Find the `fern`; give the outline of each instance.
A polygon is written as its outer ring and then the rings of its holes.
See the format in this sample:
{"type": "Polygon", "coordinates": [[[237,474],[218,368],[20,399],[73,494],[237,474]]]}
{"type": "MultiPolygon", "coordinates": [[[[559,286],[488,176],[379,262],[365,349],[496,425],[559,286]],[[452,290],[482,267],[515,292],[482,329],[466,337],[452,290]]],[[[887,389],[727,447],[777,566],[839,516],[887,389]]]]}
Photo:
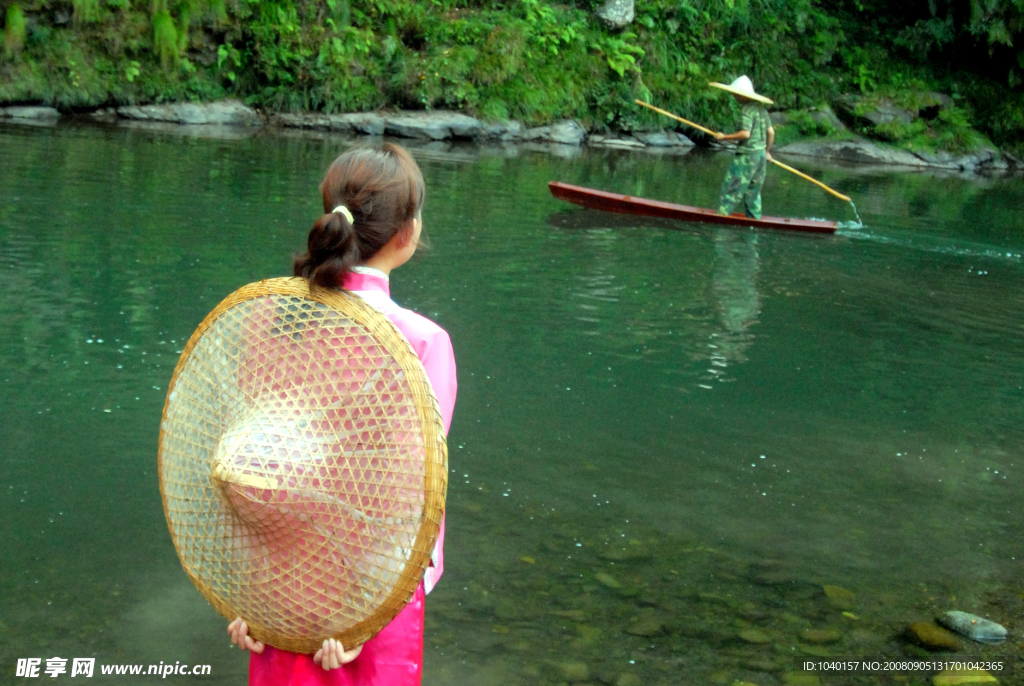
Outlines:
{"type": "Polygon", "coordinates": [[[18,5],[12,4],[7,8],[4,35],[4,44],[5,52],[8,56],[12,57],[20,53],[24,45],[26,36],[26,26],[24,14],[18,5]]]}
{"type": "Polygon", "coordinates": [[[154,15],[152,21],[154,33],[154,52],[159,58],[165,68],[172,60],[176,61],[179,55],[178,46],[178,34],[172,18],[168,12],[160,11],[154,15]]]}

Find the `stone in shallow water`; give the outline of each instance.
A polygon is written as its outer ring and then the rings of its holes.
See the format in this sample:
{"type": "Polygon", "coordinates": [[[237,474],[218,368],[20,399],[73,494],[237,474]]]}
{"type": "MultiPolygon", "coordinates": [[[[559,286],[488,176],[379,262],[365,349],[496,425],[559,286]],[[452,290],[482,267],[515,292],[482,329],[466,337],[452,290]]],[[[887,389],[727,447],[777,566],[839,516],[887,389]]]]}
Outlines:
{"type": "Polygon", "coordinates": [[[945,670],[933,676],[932,680],[933,686],[957,686],[971,684],[998,683],[998,680],[991,674],[984,670],[976,669],[974,670],[945,670]]]}
{"type": "Polygon", "coordinates": [[[968,613],[960,611],[948,611],[937,619],[940,624],[960,634],[978,642],[992,644],[1002,643],[1007,638],[1007,630],[1002,626],[990,620],[968,613]]]}
{"type": "Polygon", "coordinates": [[[602,572],[595,575],[595,579],[604,586],[614,589],[620,589],[624,586],[619,581],[607,573],[602,572]]]}
{"type": "Polygon", "coordinates": [[[833,657],[834,653],[828,649],[822,646],[805,644],[802,643],[797,646],[800,653],[813,657],[828,658],[833,657]]]}
{"type": "Polygon", "coordinates": [[[626,633],[633,635],[647,637],[651,637],[659,635],[664,632],[664,624],[658,617],[652,614],[646,614],[635,617],[633,621],[626,629],[626,633]]]}
{"type": "Polygon", "coordinates": [[[599,557],[605,560],[617,562],[636,561],[645,560],[651,557],[651,553],[644,546],[630,546],[607,547],[598,553],[599,557]]]}
{"type": "Polygon", "coordinates": [[[499,620],[508,621],[516,620],[522,617],[523,613],[519,604],[507,599],[502,599],[497,605],[495,609],[495,615],[499,620]]]}
{"type": "Polygon", "coordinates": [[[782,671],[783,667],[775,661],[767,657],[762,656],[747,659],[742,662],[742,666],[746,669],[753,671],[770,673],[782,671]]]}
{"type": "Polygon", "coordinates": [[[942,650],[957,651],[962,648],[961,641],[952,633],[932,622],[917,622],[908,626],[905,633],[909,640],[930,650],[942,650]]]}
{"type": "Polygon", "coordinates": [[[770,643],[772,640],[771,636],[759,629],[747,629],[740,632],[739,635],[741,639],[748,643],[757,644],[763,644],[770,643]]]}
{"type": "Polygon", "coordinates": [[[781,677],[782,683],[788,686],[819,686],[821,682],[818,676],[812,673],[806,672],[786,672],[781,677]]]}
{"type": "Polygon", "coordinates": [[[827,628],[825,629],[806,629],[800,632],[799,636],[802,641],[813,644],[822,644],[835,643],[842,639],[843,633],[837,629],[827,628]]]}
{"type": "Polygon", "coordinates": [[[847,589],[834,585],[824,585],[823,589],[830,604],[836,609],[848,611],[854,609],[855,594],[847,589]]]}
{"type": "Polygon", "coordinates": [[[644,682],[639,676],[631,673],[622,673],[615,682],[615,686],[642,686],[644,682]]]}
{"type": "Polygon", "coordinates": [[[565,679],[570,682],[585,681],[589,679],[589,669],[586,663],[580,662],[564,662],[555,664],[557,672],[565,679]]]}

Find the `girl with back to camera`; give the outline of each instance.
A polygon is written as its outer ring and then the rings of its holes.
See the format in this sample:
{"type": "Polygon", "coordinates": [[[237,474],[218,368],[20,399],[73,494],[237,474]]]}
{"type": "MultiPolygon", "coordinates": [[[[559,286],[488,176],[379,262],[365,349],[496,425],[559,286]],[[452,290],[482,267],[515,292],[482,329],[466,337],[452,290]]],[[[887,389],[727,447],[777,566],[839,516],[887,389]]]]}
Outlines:
{"type": "MultiPolygon", "coordinates": [[[[330,167],[320,187],[325,212],[310,230],[306,253],[295,257],[294,274],[306,278],[312,287],[343,288],[359,296],[390,319],[409,342],[422,363],[437,398],[446,435],[450,426],[457,388],[453,350],[447,333],[432,321],[400,306],[390,299],[389,272],[407,262],[417,249],[421,231],[425,187],[421,172],[409,153],[397,145],[385,144],[379,149],[354,149],[339,156],[330,167]]],[[[444,517],[427,572],[408,605],[375,637],[353,650],[346,650],[336,639],[328,639],[314,655],[296,654],[265,645],[249,637],[247,624],[238,617],[227,627],[233,643],[250,651],[249,686],[417,686],[421,682],[425,595],[430,591],[443,572],[444,517]]]]}

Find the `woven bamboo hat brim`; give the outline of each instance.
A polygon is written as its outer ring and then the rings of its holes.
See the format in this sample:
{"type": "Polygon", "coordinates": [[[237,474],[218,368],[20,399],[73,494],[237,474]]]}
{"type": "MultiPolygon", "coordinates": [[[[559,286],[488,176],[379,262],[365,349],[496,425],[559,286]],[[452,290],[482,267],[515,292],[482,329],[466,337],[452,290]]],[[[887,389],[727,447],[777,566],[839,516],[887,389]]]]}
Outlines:
{"type": "Polygon", "coordinates": [[[710,86],[721,89],[764,104],[774,104],[772,100],[755,92],[751,80],[745,74],[734,80],[731,84],[725,84],[717,82],[710,82],[710,86]]]}
{"type": "Polygon", "coordinates": [[[250,284],[230,295],[205,318],[184,348],[169,387],[159,439],[160,488],[171,535],[185,571],[208,601],[226,618],[243,617],[255,639],[292,652],[313,653],[327,637],[338,638],[347,649],[371,639],[405,607],[421,580],[439,532],[447,485],[447,450],[438,405],[423,367],[405,338],[386,317],[346,291],[310,289],[302,278],[278,278],[250,284]]]}

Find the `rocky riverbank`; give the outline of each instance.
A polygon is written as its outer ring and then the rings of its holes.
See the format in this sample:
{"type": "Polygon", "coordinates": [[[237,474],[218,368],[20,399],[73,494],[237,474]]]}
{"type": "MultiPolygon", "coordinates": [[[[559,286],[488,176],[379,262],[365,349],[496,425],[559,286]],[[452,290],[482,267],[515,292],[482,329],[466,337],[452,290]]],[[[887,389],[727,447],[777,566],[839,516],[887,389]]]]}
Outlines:
{"type": "MultiPolygon", "coordinates": [[[[233,99],[208,103],[182,103],[98,109],[87,115],[94,119],[110,123],[133,122],[240,129],[274,128],[320,131],[352,135],[388,136],[429,141],[481,141],[544,143],[577,148],[583,146],[684,153],[696,145],[689,137],[672,130],[608,134],[589,133],[575,120],[564,120],[547,126],[527,127],[516,121],[486,122],[458,112],[424,111],[363,112],[339,114],[304,113],[296,114],[262,113],[233,99]]],[[[799,140],[777,147],[776,153],[829,159],[845,163],[903,168],[908,170],[941,169],[973,174],[1024,173],[1024,159],[988,146],[968,155],[955,156],[948,153],[915,152],[881,144],[852,135],[840,139],[826,138],[799,140]]],[[[0,107],[0,121],[51,126],[62,119],[62,113],[50,107],[0,107]]],[[[787,126],[785,112],[773,114],[781,127],[787,126]]]]}

